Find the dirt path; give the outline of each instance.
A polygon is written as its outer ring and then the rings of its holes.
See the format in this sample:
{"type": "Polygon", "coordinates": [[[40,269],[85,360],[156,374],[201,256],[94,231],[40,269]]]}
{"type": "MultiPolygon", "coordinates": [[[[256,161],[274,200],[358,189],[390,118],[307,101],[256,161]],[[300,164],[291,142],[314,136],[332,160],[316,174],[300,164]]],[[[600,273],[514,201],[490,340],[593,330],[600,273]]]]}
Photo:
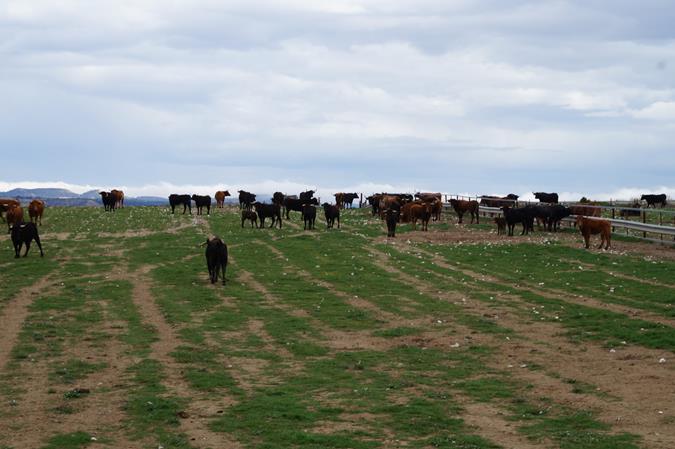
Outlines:
{"type": "Polygon", "coordinates": [[[29,307],[37,296],[45,293],[45,291],[52,287],[54,274],[51,273],[37,280],[35,283],[22,289],[5,305],[0,314],[0,323],[4,324],[0,327],[0,370],[2,370],[9,360],[10,354],[18,340],[20,331],[27,316],[29,307]]]}
{"type": "Polygon", "coordinates": [[[165,374],[164,384],[170,391],[178,396],[189,399],[189,404],[186,411],[188,418],[181,420],[180,430],[190,437],[192,444],[199,448],[214,448],[237,449],[241,447],[239,443],[226,434],[211,431],[208,426],[211,419],[217,416],[217,410],[223,410],[235,402],[227,398],[220,398],[216,401],[199,399],[184,378],[182,368],[171,355],[182,343],[177,336],[177,332],[166,321],[151,292],[151,280],[148,273],[155,267],[146,265],[135,271],[129,278],[133,285],[133,301],[142,317],[143,322],[150,324],[157,330],[158,340],[151,344],[151,357],[161,363],[165,374]]]}
{"type": "Polygon", "coordinates": [[[457,292],[440,292],[436,286],[402,272],[391,264],[387,255],[375,249],[368,248],[378,258],[382,267],[407,282],[413,282],[428,295],[460,304],[468,311],[480,316],[497,316],[499,324],[515,331],[518,337],[508,340],[488,335],[481,336],[500,349],[491,365],[495,368],[513,370],[514,376],[532,384],[529,395],[533,400],[545,395],[560,403],[577,408],[581,405],[599,412],[600,419],[612,425],[614,430],[629,432],[642,435],[650,448],[671,449],[675,446],[675,430],[669,431],[665,421],[675,418],[675,411],[672,407],[672,399],[675,395],[674,368],[657,362],[661,357],[672,358],[672,353],[639,347],[617,348],[614,353],[591,342],[576,344],[561,335],[563,330],[559,324],[524,319],[517,314],[504,310],[499,311],[489,304],[479,301],[457,301],[457,292]],[[527,366],[543,366],[544,370],[564,379],[574,379],[597,387],[599,392],[606,394],[605,398],[573,393],[573,386],[546,374],[528,370],[527,366]]]}
{"type": "Polygon", "coordinates": [[[386,321],[400,321],[402,317],[383,310],[368,300],[351,295],[341,291],[334,285],[326,281],[316,278],[309,272],[294,265],[288,263],[284,254],[277,248],[257,239],[256,243],[263,245],[268,249],[282,262],[293,268],[294,271],[307,281],[313,284],[325,289],[340,298],[353,307],[371,312],[374,316],[386,321]]]}
{"type": "Polygon", "coordinates": [[[410,247],[406,248],[402,245],[398,245],[399,250],[406,251],[412,254],[422,254],[432,258],[432,262],[437,266],[441,268],[461,273],[474,280],[500,284],[530,292],[543,297],[595,308],[625,315],[635,318],[671,327],[675,327],[675,319],[668,318],[650,311],[625,305],[598,300],[588,296],[581,297],[577,295],[568,293],[557,289],[551,288],[544,289],[535,287],[532,283],[524,281],[520,281],[516,283],[502,279],[498,277],[475,272],[467,268],[450,264],[443,257],[432,252],[415,247],[410,247]]]}

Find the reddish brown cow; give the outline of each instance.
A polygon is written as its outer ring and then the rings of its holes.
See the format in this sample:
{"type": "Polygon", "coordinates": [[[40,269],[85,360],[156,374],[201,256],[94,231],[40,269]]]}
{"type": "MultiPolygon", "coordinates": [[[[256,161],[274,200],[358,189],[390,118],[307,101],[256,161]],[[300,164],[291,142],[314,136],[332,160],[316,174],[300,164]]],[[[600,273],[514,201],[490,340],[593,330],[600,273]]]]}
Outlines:
{"type": "Polygon", "coordinates": [[[214,196],[217,203],[217,208],[223,208],[224,206],[224,202],[226,197],[231,196],[228,190],[224,191],[217,191],[214,196]]]}
{"type": "Polygon", "coordinates": [[[110,193],[113,197],[115,202],[115,208],[123,208],[124,206],[124,192],[121,190],[112,189],[110,193]]]}
{"type": "Polygon", "coordinates": [[[399,197],[394,195],[382,195],[380,198],[379,204],[380,218],[384,218],[384,214],[387,209],[392,208],[396,209],[400,209],[401,201],[399,197]]]}
{"type": "Polygon", "coordinates": [[[6,218],[8,229],[8,233],[10,232],[13,225],[23,222],[24,214],[22,206],[11,206],[7,209],[6,218]]]}
{"type": "Polygon", "coordinates": [[[10,207],[19,206],[21,205],[18,201],[11,199],[0,199],[0,219],[1,217],[4,222],[6,220],[5,219],[3,215],[10,207]]]}
{"type": "Polygon", "coordinates": [[[422,230],[427,232],[428,228],[428,224],[431,217],[431,205],[427,203],[423,203],[421,204],[413,204],[410,208],[410,217],[412,224],[413,229],[416,229],[416,225],[418,220],[422,220],[422,230]]]}
{"type": "Polygon", "coordinates": [[[600,217],[603,210],[597,207],[592,207],[596,204],[588,202],[590,203],[584,203],[588,205],[578,205],[570,206],[571,214],[581,216],[600,217]]]}
{"type": "Polygon", "coordinates": [[[597,249],[601,249],[605,243],[605,249],[609,249],[611,240],[611,225],[608,220],[594,219],[586,218],[582,216],[578,216],[576,222],[584,239],[586,248],[588,249],[590,244],[590,235],[601,234],[601,242],[597,249]]]}
{"type": "Polygon", "coordinates": [[[458,223],[461,225],[464,213],[470,212],[471,216],[471,223],[472,225],[475,217],[476,223],[479,224],[479,204],[476,200],[469,201],[463,200],[451,199],[450,202],[453,208],[457,214],[459,218],[458,223]]]}
{"type": "Polygon", "coordinates": [[[37,199],[30,201],[28,211],[31,222],[38,223],[38,221],[41,226],[41,219],[44,211],[45,205],[44,201],[37,199]]]}
{"type": "Polygon", "coordinates": [[[409,223],[412,217],[411,210],[413,206],[422,205],[426,204],[422,200],[417,200],[412,202],[404,204],[400,209],[400,221],[403,223],[409,223]]]}

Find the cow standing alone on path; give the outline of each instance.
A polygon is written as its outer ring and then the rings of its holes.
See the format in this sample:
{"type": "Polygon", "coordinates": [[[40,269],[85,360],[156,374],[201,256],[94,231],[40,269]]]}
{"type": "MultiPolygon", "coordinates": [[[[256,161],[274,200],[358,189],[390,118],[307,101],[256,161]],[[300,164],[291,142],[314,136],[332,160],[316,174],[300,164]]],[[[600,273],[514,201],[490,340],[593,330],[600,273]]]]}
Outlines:
{"type": "Polygon", "coordinates": [[[224,285],[226,280],[225,274],[228,261],[228,251],[227,246],[219,237],[214,237],[210,238],[207,238],[205,245],[206,245],[205,255],[211,283],[215,284],[218,279],[219,273],[222,273],[222,281],[224,285]]]}

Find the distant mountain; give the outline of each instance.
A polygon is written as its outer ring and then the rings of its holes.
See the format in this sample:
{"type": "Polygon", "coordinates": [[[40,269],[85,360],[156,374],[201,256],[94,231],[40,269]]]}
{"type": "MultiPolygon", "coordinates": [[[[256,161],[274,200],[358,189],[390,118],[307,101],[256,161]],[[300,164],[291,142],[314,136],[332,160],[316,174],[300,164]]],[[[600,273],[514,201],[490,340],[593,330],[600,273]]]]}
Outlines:
{"type": "Polygon", "coordinates": [[[91,190],[83,193],[79,195],[80,198],[93,199],[100,199],[99,189],[94,189],[96,190],[91,190]]]}
{"type": "Polygon", "coordinates": [[[17,197],[24,198],[77,198],[81,196],[67,189],[53,188],[43,188],[29,189],[17,188],[6,192],[0,192],[0,197],[8,197],[13,198],[17,197]]]}
{"type": "MultiPolygon", "coordinates": [[[[0,192],[0,198],[11,198],[19,200],[23,204],[27,204],[33,199],[38,198],[42,199],[50,206],[98,206],[102,205],[99,190],[93,190],[78,194],[66,189],[52,188],[44,188],[28,189],[19,188],[4,192],[0,192]]],[[[168,198],[149,196],[144,196],[140,197],[125,197],[124,204],[128,206],[162,206],[168,203],[168,198]]]]}

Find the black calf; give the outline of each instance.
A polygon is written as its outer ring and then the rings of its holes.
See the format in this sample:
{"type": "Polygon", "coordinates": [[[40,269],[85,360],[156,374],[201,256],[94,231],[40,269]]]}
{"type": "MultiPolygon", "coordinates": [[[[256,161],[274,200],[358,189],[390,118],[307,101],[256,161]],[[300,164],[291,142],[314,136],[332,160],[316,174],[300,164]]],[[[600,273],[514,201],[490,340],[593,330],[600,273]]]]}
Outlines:
{"type": "Polygon", "coordinates": [[[22,245],[25,243],[26,249],[24,257],[26,257],[30,248],[30,244],[34,239],[40,250],[41,258],[44,254],[42,249],[37,227],[33,222],[21,222],[13,225],[11,232],[11,238],[14,246],[15,254],[15,258],[19,258],[22,245]]]}

